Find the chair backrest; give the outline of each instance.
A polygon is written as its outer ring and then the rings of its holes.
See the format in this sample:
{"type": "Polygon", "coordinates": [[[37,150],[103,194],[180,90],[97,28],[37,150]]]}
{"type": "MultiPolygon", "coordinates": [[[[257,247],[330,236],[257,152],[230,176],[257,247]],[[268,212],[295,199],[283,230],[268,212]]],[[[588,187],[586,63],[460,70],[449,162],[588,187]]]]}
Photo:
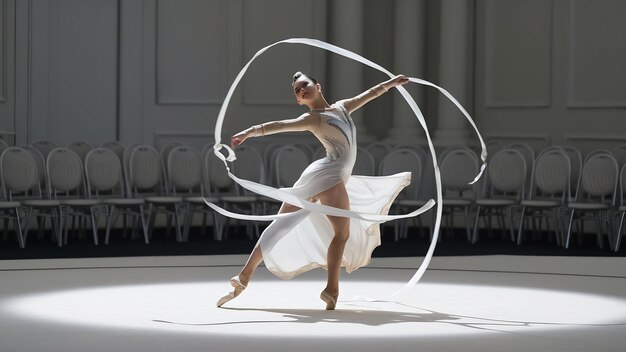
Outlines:
{"type": "Polygon", "coordinates": [[[91,150],[87,155],[84,164],[87,188],[87,193],[88,197],[96,196],[100,196],[104,193],[112,196],[123,197],[125,193],[123,178],[122,168],[120,159],[115,152],[107,148],[100,147],[91,150]]]}
{"type": "Polygon", "coordinates": [[[32,143],[31,142],[31,146],[39,151],[42,155],[44,159],[45,160],[46,160],[49,153],[54,149],[58,147],[57,145],[49,141],[45,140],[39,140],[32,143]]]}
{"type": "Polygon", "coordinates": [[[526,159],[519,150],[505,148],[494,155],[487,167],[487,187],[488,197],[496,197],[499,195],[511,195],[520,200],[524,194],[525,190],[525,183],[527,171],[526,159]]]}
{"type": "MultiPolygon", "coordinates": [[[[525,158],[527,171],[532,170],[536,156],[534,150],[528,144],[524,143],[511,143],[504,148],[509,149],[513,149],[519,151],[523,156],[525,158]]],[[[530,189],[530,185],[532,174],[531,172],[527,172],[526,177],[527,175],[525,187],[527,193],[530,189]]]]}
{"type": "Polygon", "coordinates": [[[407,171],[411,172],[411,184],[402,191],[401,196],[410,199],[417,199],[420,184],[423,170],[422,160],[418,154],[414,150],[408,149],[396,149],[383,158],[381,162],[379,174],[382,175],[390,175],[407,171]]]}
{"type": "Polygon", "coordinates": [[[53,149],[48,155],[46,162],[48,178],[48,193],[51,198],[55,198],[59,194],[64,194],[67,196],[73,195],[77,196],[84,195],[83,165],[80,156],[68,148],[63,147],[53,149]]]}
{"type": "Polygon", "coordinates": [[[301,149],[294,146],[288,145],[278,148],[274,155],[275,161],[274,160],[275,169],[276,185],[280,187],[291,187],[297,181],[304,170],[309,164],[308,158],[305,152],[301,149]]]}
{"type": "Polygon", "coordinates": [[[380,166],[383,159],[393,150],[389,144],[382,142],[376,142],[366,146],[367,151],[371,154],[374,159],[375,163],[375,169],[380,171],[380,166]]]}
{"type": "Polygon", "coordinates": [[[611,202],[615,204],[615,199],[619,174],[618,163],[612,155],[603,151],[591,153],[586,159],[581,176],[580,188],[577,193],[577,201],[581,202],[590,201],[611,202]]]}
{"type": "Polygon", "coordinates": [[[570,175],[570,194],[576,195],[575,194],[579,187],[580,180],[580,176],[582,172],[583,160],[582,155],[579,149],[571,145],[561,145],[561,147],[567,155],[570,161],[571,170],[570,175]]]}
{"type": "Polygon", "coordinates": [[[551,198],[560,197],[563,203],[571,198],[570,189],[571,164],[568,156],[560,146],[555,146],[544,149],[537,157],[532,170],[531,188],[529,195],[530,199],[537,197],[549,197],[551,198]]]}
{"type": "MultiPolygon", "coordinates": [[[[134,144],[129,144],[125,149],[123,153],[122,161],[122,165],[124,180],[124,182],[127,187],[127,192],[130,188],[130,158],[134,149],[142,144],[136,143],[132,143],[134,144]]],[[[131,193],[127,193],[128,196],[131,193]]]]}
{"type": "Polygon", "coordinates": [[[42,190],[47,186],[47,180],[46,171],[45,160],[43,156],[40,151],[30,145],[23,145],[19,147],[28,151],[35,159],[37,166],[38,175],[39,183],[42,190]]]}
{"type": "Polygon", "coordinates": [[[110,141],[103,143],[100,147],[108,149],[112,151],[119,157],[120,161],[122,161],[124,156],[125,147],[121,142],[117,141],[110,141]]]}
{"type": "Polygon", "coordinates": [[[309,164],[313,159],[314,153],[314,151],[310,144],[300,143],[296,143],[292,145],[303,150],[307,156],[309,164]]]}
{"type": "Polygon", "coordinates": [[[88,152],[92,150],[93,148],[91,145],[85,142],[78,141],[74,141],[66,144],[66,147],[76,153],[81,159],[84,162],[86,156],[88,152]]]}
{"type": "Polygon", "coordinates": [[[167,195],[168,192],[164,184],[164,169],[160,154],[157,150],[150,146],[146,145],[140,145],[135,147],[132,151],[129,162],[129,175],[128,194],[134,196],[141,192],[146,192],[167,195]]]}
{"type": "Polygon", "coordinates": [[[618,163],[620,170],[622,166],[626,164],[626,144],[622,144],[613,149],[612,154],[618,163]]]}
{"type": "Polygon", "coordinates": [[[264,148],[263,155],[263,159],[265,163],[265,167],[267,180],[271,186],[276,186],[276,180],[275,169],[276,171],[275,163],[276,159],[275,158],[275,154],[278,149],[285,145],[278,143],[271,143],[264,148]]]}
{"type": "Polygon", "coordinates": [[[375,161],[372,155],[368,151],[368,150],[362,147],[357,147],[357,153],[356,160],[353,169],[352,174],[358,175],[373,176],[376,174],[376,166],[375,161]]]}
{"type": "Polygon", "coordinates": [[[586,154],[583,160],[583,168],[587,160],[596,155],[603,154],[612,155],[612,153],[610,150],[602,148],[598,148],[600,149],[595,149],[586,154]]]}
{"type": "MultiPolygon", "coordinates": [[[[265,183],[265,169],[263,159],[257,150],[251,146],[241,145],[235,151],[238,159],[234,161],[232,165],[232,169],[236,175],[240,178],[259,183],[265,183]]],[[[238,191],[244,191],[238,187],[238,191]]]]}
{"type": "Polygon", "coordinates": [[[20,194],[33,193],[34,196],[42,197],[40,185],[38,181],[38,167],[34,156],[26,150],[18,147],[9,147],[0,154],[0,166],[1,174],[2,192],[9,200],[13,200],[13,194],[20,194]]]}
{"type": "MultiPolygon", "coordinates": [[[[445,192],[449,190],[456,192],[460,197],[465,190],[475,190],[475,185],[468,184],[476,177],[479,170],[479,162],[476,153],[467,147],[458,146],[447,148],[442,154],[442,158],[439,165],[443,191],[445,192]]],[[[475,192],[472,192],[472,197],[475,197],[475,192]]]]}
{"type": "Polygon", "coordinates": [[[467,150],[476,154],[474,150],[467,146],[461,145],[456,145],[445,148],[442,152],[437,155],[438,164],[441,164],[445,157],[449,152],[454,151],[461,149],[467,150]]]}
{"type": "Polygon", "coordinates": [[[217,158],[212,147],[205,149],[202,156],[203,160],[205,180],[205,190],[209,196],[213,191],[218,193],[225,192],[229,192],[233,186],[234,182],[229,176],[226,169],[221,160],[217,158]]]}
{"type": "Polygon", "coordinates": [[[182,145],[172,149],[169,153],[167,161],[167,170],[170,189],[174,195],[178,193],[184,192],[188,194],[197,193],[203,194],[203,186],[202,159],[199,152],[194,148],[182,145]]]}
{"type": "Polygon", "coordinates": [[[426,151],[422,146],[413,144],[407,144],[409,145],[402,144],[404,145],[399,145],[395,146],[392,150],[403,149],[408,149],[413,151],[417,153],[417,154],[420,158],[422,162],[422,164],[424,167],[427,160],[428,155],[426,151]]]}
{"type": "Polygon", "coordinates": [[[182,146],[183,144],[179,142],[170,142],[161,147],[160,151],[162,160],[167,162],[169,155],[169,153],[175,148],[179,146],[182,146]]]}

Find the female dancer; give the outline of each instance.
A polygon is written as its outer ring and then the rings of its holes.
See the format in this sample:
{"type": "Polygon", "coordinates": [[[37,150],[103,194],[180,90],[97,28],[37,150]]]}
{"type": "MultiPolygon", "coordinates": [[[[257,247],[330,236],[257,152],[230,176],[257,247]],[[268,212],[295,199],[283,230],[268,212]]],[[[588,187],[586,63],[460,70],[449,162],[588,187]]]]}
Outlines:
{"type": "MultiPolygon", "coordinates": [[[[377,85],[350,99],[341,100],[333,104],[328,103],[322,93],[321,86],[313,77],[297,72],[293,77],[293,88],[297,103],[308,107],[309,111],[294,119],[269,122],[249,128],[234,135],[231,140],[232,146],[237,146],[250,137],[259,137],[283,132],[308,131],[314,134],[326,149],[326,157],[309,164],[293,187],[283,189],[303,199],[342,209],[356,208],[368,212],[386,213],[397,194],[410,180],[410,175],[396,175],[389,177],[372,177],[352,180],[351,174],[356,158],[356,131],[350,113],[383,94],[389,89],[408,82],[408,78],[401,74],[377,85]]],[[[239,274],[229,280],[234,290],[217,301],[218,307],[238,296],[245,289],[259,264],[264,260],[268,270],[280,277],[287,279],[316,267],[325,267],[328,272],[327,283],[320,296],[329,311],[334,309],[338,298],[340,267],[345,266],[348,272],[368,263],[374,248],[381,243],[378,224],[341,217],[316,214],[289,204],[283,203],[278,213],[293,213],[270,224],[260,237],[247,262],[239,274]],[[320,248],[326,249],[325,258],[320,255],[320,248]]]]}

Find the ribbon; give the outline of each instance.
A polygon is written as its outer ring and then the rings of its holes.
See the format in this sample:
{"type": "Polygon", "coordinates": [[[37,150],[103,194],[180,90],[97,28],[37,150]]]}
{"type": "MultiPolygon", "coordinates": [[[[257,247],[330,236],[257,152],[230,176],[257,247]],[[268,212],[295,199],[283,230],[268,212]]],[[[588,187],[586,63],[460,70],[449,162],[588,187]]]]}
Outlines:
{"type": "MultiPolygon", "coordinates": [[[[348,217],[377,222],[383,222],[416,216],[430,209],[436,202],[431,198],[426,205],[411,213],[399,215],[386,215],[362,213],[331,207],[297,198],[286,190],[274,188],[247,180],[240,179],[231,173],[227,163],[236,160],[235,152],[228,146],[221,143],[221,136],[222,128],[228,106],[237,86],[254,60],[271,48],[280,44],[303,44],[323,49],[359,62],[384,73],[391,78],[396,77],[391,72],[379,65],[355,53],[331,44],[316,39],[304,38],[290,38],[269,45],[259,50],[247,63],[241,70],[231,85],[220,109],[216,122],[214,134],[215,138],[214,152],[218,158],[222,160],[231,179],[244,188],[256,193],[266,196],[312,211],[328,215],[348,217]],[[220,149],[225,149],[228,153],[225,157],[220,149]]],[[[435,150],[422,113],[417,104],[404,87],[396,86],[400,93],[407,102],[426,134],[434,170],[437,195],[436,219],[433,236],[428,251],[422,262],[410,280],[400,289],[387,296],[380,299],[374,299],[363,297],[356,298],[367,301],[386,301],[405,293],[417,284],[428,267],[433,255],[439,235],[442,213],[442,191],[441,180],[435,150]]],[[[482,165],[479,172],[470,184],[476,183],[486,168],[487,149],[484,141],[471,117],[459,102],[446,90],[428,81],[413,77],[409,77],[409,81],[417,84],[429,86],[437,89],[452,102],[463,114],[475,130],[481,145],[481,155],[482,165]]],[[[223,215],[235,218],[249,220],[269,221],[290,215],[288,214],[266,215],[257,216],[232,213],[210,202],[205,199],[205,203],[210,207],[223,215]]]]}

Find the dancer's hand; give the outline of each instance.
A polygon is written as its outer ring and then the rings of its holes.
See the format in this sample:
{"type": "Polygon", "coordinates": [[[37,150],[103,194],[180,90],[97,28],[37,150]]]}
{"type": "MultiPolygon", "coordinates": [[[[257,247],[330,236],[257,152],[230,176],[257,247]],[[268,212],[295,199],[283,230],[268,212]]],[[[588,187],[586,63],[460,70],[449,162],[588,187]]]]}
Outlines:
{"type": "Polygon", "coordinates": [[[247,129],[238,133],[231,137],[231,147],[235,147],[241,144],[247,139],[250,137],[250,133],[247,129]]]}
{"type": "Polygon", "coordinates": [[[409,82],[409,78],[404,75],[400,74],[391,79],[392,88],[393,87],[400,85],[403,85],[409,82]]]}

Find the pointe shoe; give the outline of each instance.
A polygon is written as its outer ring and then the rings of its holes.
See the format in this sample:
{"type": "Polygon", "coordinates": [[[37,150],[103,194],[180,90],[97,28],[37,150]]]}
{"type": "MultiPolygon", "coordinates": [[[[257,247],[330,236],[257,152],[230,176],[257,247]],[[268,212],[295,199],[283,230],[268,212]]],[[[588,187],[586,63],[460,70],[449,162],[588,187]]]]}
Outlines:
{"type": "Polygon", "coordinates": [[[242,291],[246,289],[246,285],[242,284],[240,279],[239,276],[235,276],[230,279],[231,284],[234,288],[234,290],[226,295],[220,298],[217,303],[217,307],[219,307],[237,297],[242,291]]]}
{"type": "Polygon", "coordinates": [[[324,291],[321,292],[320,297],[326,304],[326,310],[334,310],[336,306],[338,294],[337,296],[332,296],[324,290],[324,291]]]}

